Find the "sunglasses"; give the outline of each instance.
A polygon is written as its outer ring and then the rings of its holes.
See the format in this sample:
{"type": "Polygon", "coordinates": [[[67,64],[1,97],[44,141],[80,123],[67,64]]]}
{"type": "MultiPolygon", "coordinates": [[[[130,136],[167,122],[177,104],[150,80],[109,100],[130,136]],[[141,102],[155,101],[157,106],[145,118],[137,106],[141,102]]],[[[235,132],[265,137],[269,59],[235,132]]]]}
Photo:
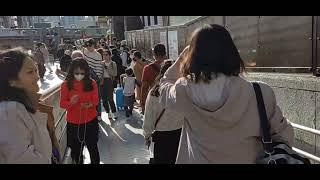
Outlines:
{"type": "Polygon", "coordinates": [[[74,73],[74,75],[85,75],[85,73],[74,73]]]}

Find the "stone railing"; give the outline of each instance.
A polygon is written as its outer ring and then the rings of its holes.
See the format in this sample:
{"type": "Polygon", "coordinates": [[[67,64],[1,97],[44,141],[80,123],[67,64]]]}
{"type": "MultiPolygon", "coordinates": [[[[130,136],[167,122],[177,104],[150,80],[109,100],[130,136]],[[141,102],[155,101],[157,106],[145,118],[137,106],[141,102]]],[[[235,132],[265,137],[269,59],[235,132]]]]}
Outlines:
{"type": "Polygon", "coordinates": [[[42,96],[40,100],[44,102],[44,104],[46,104],[54,107],[54,112],[53,110],[54,115],[55,125],[55,134],[59,143],[60,147],[61,158],[65,157],[67,145],[66,120],[66,112],[64,109],[60,108],[60,89],[61,83],[59,83],[41,92],[42,96]]]}

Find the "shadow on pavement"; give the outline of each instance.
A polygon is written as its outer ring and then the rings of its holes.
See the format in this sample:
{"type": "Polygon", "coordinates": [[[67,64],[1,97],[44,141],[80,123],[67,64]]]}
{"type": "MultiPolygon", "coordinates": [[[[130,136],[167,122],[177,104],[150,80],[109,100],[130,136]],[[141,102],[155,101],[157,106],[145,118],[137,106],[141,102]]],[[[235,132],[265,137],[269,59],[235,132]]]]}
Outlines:
{"type": "Polygon", "coordinates": [[[98,144],[99,148],[101,162],[105,164],[147,164],[149,157],[149,152],[146,148],[144,144],[144,139],[142,133],[141,124],[139,124],[137,120],[127,121],[122,112],[118,113],[118,119],[115,121],[103,118],[103,121],[100,122],[100,129],[99,140],[98,144]]]}
{"type": "Polygon", "coordinates": [[[50,86],[50,84],[44,81],[42,82],[41,83],[40,89],[45,90],[49,88],[50,86]]]}

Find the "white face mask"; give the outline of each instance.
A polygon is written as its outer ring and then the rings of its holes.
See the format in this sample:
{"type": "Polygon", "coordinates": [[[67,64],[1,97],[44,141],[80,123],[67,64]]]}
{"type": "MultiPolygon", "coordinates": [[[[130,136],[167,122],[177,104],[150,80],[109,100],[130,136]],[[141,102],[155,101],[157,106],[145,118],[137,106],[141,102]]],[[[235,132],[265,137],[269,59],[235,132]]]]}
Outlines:
{"type": "Polygon", "coordinates": [[[134,55],[130,55],[130,58],[133,59],[134,57],[134,55]]]}
{"type": "Polygon", "coordinates": [[[85,75],[79,74],[78,75],[74,75],[74,78],[78,81],[79,81],[83,80],[84,76],[85,75]]]}

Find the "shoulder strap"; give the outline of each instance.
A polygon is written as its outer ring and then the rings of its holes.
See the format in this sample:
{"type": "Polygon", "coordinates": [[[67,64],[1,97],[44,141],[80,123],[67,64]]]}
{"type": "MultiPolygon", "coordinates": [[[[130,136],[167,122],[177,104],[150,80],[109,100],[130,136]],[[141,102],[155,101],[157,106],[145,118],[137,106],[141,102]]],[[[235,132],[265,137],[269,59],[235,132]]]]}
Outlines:
{"type": "Polygon", "coordinates": [[[155,130],[156,128],[156,127],[159,121],[163,115],[165,111],[165,109],[163,109],[160,114],[155,123],[155,130]]]}
{"type": "Polygon", "coordinates": [[[260,120],[261,136],[261,140],[263,144],[264,149],[266,153],[270,153],[273,152],[272,141],[270,133],[270,127],[266,112],[264,101],[260,86],[258,83],[254,82],[252,83],[254,88],[256,97],[259,114],[260,120]]]}

